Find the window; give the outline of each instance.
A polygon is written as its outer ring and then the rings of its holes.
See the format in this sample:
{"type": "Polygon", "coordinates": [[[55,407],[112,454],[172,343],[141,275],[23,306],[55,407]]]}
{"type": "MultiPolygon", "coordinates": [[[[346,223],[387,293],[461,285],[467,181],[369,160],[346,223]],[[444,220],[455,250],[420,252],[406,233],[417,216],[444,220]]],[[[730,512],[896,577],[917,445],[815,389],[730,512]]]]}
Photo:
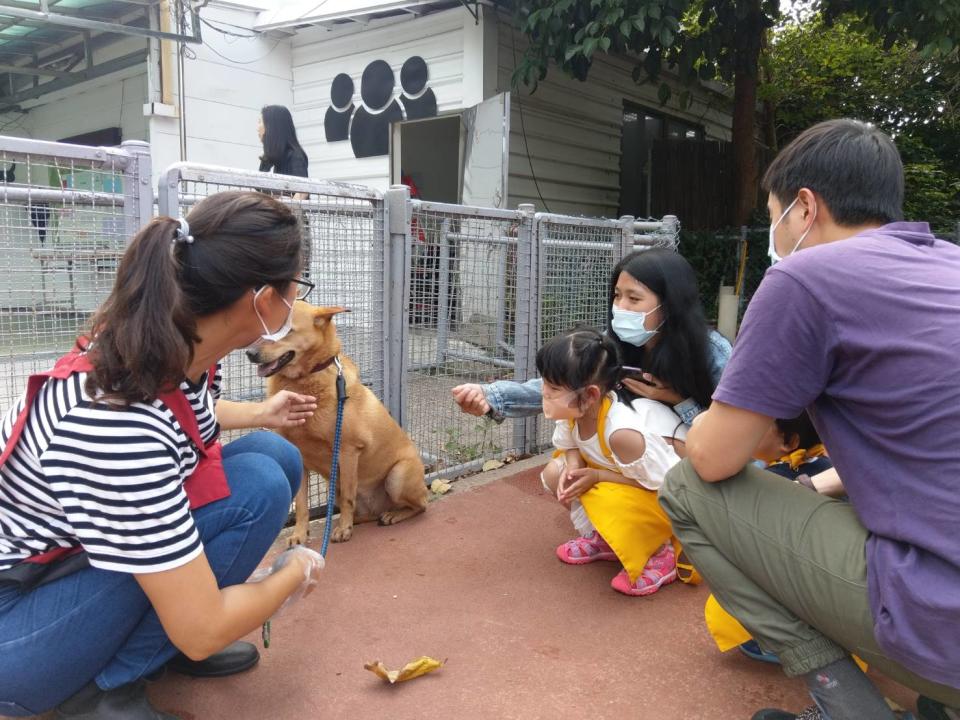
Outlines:
{"type": "Polygon", "coordinates": [[[621,149],[621,173],[620,214],[648,218],[651,214],[651,158],[654,142],[667,140],[694,141],[704,140],[704,130],[702,126],[660,114],[630,103],[624,103],[621,149]]]}

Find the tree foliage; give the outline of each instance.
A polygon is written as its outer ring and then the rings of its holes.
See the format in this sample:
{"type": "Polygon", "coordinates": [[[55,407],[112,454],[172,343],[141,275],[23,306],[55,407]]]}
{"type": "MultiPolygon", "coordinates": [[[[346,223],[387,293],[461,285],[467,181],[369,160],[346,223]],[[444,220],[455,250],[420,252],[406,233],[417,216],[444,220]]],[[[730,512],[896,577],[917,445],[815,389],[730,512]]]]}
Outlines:
{"type": "MultiPolygon", "coordinates": [[[[638,57],[634,80],[657,79],[666,67],[678,74],[683,83],[716,78],[731,82],[738,71],[756,75],[756,65],[744,66],[738,62],[747,45],[761,47],[765,30],[781,20],[780,0],[507,0],[530,43],[514,75],[514,83],[533,86],[546,77],[551,62],[570,76],[585,81],[597,53],[632,53],[638,57]]],[[[926,57],[951,54],[960,35],[960,3],[937,0],[809,0],[808,11],[819,14],[828,23],[838,18],[854,19],[861,28],[871,27],[881,34],[887,47],[908,40],[926,57]]],[[[661,102],[670,98],[670,87],[661,88],[661,102]]]]}
{"type": "MultiPolygon", "coordinates": [[[[719,79],[735,84],[733,136],[738,174],[738,221],[745,221],[755,196],[756,169],[753,120],[759,71],[759,58],[769,30],[781,20],[780,0],[499,0],[515,9],[517,23],[530,42],[514,73],[514,84],[536,87],[553,64],[574,78],[585,80],[598,53],[625,53],[637,58],[633,75],[636,82],[655,81],[668,69],[676,74],[684,88],[678,99],[681,109],[690,105],[690,87],[695,81],[719,79]]],[[[960,28],[960,2],[939,0],[806,0],[805,10],[829,23],[844,17],[849,26],[878,33],[888,49],[908,41],[922,59],[956,56],[960,28]]],[[[672,86],[661,81],[658,93],[662,105],[671,100],[672,86]]]]}
{"type": "MultiPolygon", "coordinates": [[[[634,81],[657,80],[667,67],[687,86],[698,80],[722,79],[732,84],[736,72],[756,72],[755,67],[738,68],[737,53],[747,43],[760,47],[763,30],[771,26],[778,15],[778,0],[753,0],[763,12],[751,21],[747,16],[751,0],[517,0],[514,5],[520,29],[528,36],[529,45],[514,74],[514,83],[533,87],[546,76],[551,62],[575,79],[586,80],[594,59],[598,53],[630,53],[638,58],[633,74],[634,81]]],[[[659,85],[659,99],[665,104],[672,96],[672,87],[664,82],[659,85]]],[[[683,91],[678,99],[682,108],[690,102],[690,91],[683,91]]]]}
{"type": "Polygon", "coordinates": [[[958,50],[927,54],[913,42],[896,41],[890,44],[869,25],[854,18],[839,18],[829,23],[821,15],[801,24],[789,23],[776,32],[770,49],[769,66],[773,80],[760,87],[760,97],[775,107],[777,141],[781,146],[815,122],[836,117],[853,117],[871,122],[894,136],[905,164],[906,186],[906,216],[913,219],[929,219],[939,232],[951,232],[960,218],[960,93],[960,65],[957,61],[958,50]]]}

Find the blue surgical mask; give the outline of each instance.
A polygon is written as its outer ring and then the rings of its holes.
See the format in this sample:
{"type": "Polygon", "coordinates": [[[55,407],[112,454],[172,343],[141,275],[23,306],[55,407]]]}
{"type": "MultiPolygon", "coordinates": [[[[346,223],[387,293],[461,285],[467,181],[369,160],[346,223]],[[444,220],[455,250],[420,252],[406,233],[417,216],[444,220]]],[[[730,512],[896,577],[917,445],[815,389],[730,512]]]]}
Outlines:
{"type": "Polygon", "coordinates": [[[613,304],[611,328],[620,340],[631,345],[642,347],[658,332],[663,323],[656,328],[651,330],[646,328],[646,319],[649,314],[658,309],[660,305],[647,312],[639,312],[624,310],[613,304]]]}

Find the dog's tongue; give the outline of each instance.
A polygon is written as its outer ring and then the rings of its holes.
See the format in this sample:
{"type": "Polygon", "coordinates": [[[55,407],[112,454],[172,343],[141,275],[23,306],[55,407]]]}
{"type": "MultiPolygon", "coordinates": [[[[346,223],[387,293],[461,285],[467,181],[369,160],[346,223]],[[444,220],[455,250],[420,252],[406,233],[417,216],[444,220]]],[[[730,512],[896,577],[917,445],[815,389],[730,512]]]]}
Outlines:
{"type": "Polygon", "coordinates": [[[279,363],[279,358],[271,363],[263,364],[259,365],[257,371],[258,376],[265,377],[275,370],[279,363]]]}

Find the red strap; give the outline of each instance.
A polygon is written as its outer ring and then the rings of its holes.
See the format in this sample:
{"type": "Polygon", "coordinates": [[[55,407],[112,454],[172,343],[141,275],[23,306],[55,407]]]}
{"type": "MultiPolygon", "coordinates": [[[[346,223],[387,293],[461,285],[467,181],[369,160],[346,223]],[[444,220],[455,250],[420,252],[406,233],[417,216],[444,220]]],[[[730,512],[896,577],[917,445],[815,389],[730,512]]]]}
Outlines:
{"type": "MultiPolygon", "coordinates": [[[[183,482],[192,510],[228,496],[230,492],[222,465],[220,442],[215,439],[205,446],[201,437],[195,413],[183,392],[179,389],[160,394],[158,398],[169,408],[185,433],[194,445],[199,456],[199,462],[193,473],[183,482]]],[[[93,367],[87,354],[80,351],[81,346],[59,359],[51,370],[31,375],[28,380],[24,406],[16,419],[10,436],[0,455],[0,466],[6,463],[22,434],[35,398],[48,379],[64,379],[75,373],[92,371],[93,367]]],[[[213,382],[217,367],[215,363],[209,370],[208,384],[213,382]]]]}
{"type": "Polygon", "coordinates": [[[15,447],[23,431],[33,403],[38,393],[49,378],[63,379],[76,372],[90,371],[92,366],[86,354],[81,354],[78,350],[74,351],[60,358],[51,370],[31,375],[28,380],[24,405],[14,424],[11,434],[0,456],[0,466],[4,465],[15,447]]]}
{"type": "Polygon", "coordinates": [[[58,547],[37,555],[32,556],[21,561],[26,562],[40,564],[49,564],[78,553],[82,551],[82,547],[76,546],[71,548],[63,547],[58,547]]]}

